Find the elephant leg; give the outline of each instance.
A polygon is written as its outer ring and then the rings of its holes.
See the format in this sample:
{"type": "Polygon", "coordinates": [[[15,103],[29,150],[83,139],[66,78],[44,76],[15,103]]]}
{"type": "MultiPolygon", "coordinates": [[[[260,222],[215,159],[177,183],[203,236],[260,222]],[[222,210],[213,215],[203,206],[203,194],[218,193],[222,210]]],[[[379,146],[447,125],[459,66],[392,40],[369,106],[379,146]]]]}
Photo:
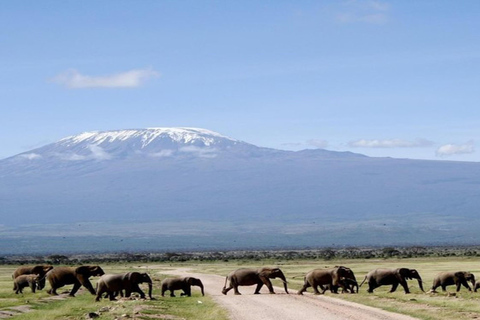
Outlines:
{"type": "Polygon", "coordinates": [[[302,293],[307,291],[307,288],[311,287],[311,284],[306,280],[305,279],[304,284],[302,288],[302,289],[297,293],[301,295],[302,293]]]}
{"type": "Polygon", "coordinates": [[[405,280],[400,283],[404,289],[405,294],[409,294],[410,293],[407,282],[405,280]]]}
{"type": "Polygon", "coordinates": [[[465,281],[460,282],[457,286],[457,292],[460,291],[460,286],[463,285],[466,289],[467,287],[468,291],[472,291],[472,290],[468,284],[467,281],[463,280],[465,281]]]}
{"type": "Polygon", "coordinates": [[[140,294],[141,299],[145,299],[145,294],[140,288],[138,285],[139,284],[136,284],[132,286],[131,290],[132,292],[136,292],[140,294]]]}
{"type": "Polygon", "coordinates": [[[446,292],[446,285],[445,284],[441,284],[442,290],[444,292],[446,292]]]}
{"type": "Polygon", "coordinates": [[[268,278],[267,280],[266,278],[265,285],[268,287],[270,295],[271,294],[275,294],[272,283],[271,282],[268,278]]]}
{"type": "Polygon", "coordinates": [[[57,288],[53,287],[47,291],[48,294],[53,295],[58,295],[58,293],[56,291],[57,288]]]}
{"type": "Polygon", "coordinates": [[[319,295],[321,294],[319,290],[318,291],[318,286],[317,284],[313,284],[312,287],[315,295],[319,295]]]}
{"type": "Polygon", "coordinates": [[[260,294],[260,290],[263,286],[263,283],[258,283],[256,288],[254,294],[260,294]]]}
{"type": "Polygon", "coordinates": [[[370,282],[368,283],[369,287],[367,291],[369,293],[373,293],[373,290],[377,287],[374,283],[370,282]]]}
{"type": "MultiPolygon", "coordinates": [[[[324,286],[320,284],[319,286],[322,291],[321,294],[326,294],[324,293],[328,290],[328,286],[325,286],[324,288],[324,286]]],[[[330,288],[331,290],[331,287],[330,288]]]]}
{"type": "Polygon", "coordinates": [[[305,282],[303,286],[297,293],[298,295],[302,295],[304,291],[305,292],[306,292],[308,287],[310,287],[310,284],[307,282],[305,282]]]}
{"type": "Polygon", "coordinates": [[[185,296],[191,297],[191,288],[192,287],[188,286],[184,288],[183,287],[183,291],[184,291],[182,295],[187,295],[185,296]]]}
{"type": "Polygon", "coordinates": [[[234,285],[233,290],[234,288],[234,294],[237,295],[241,295],[241,294],[238,289],[238,285],[234,285]]]}
{"type": "Polygon", "coordinates": [[[389,292],[391,293],[395,292],[399,284],[400,283],[393,283],[391,288],[389,292]]]}
{"type": "Polygon", "coordinates": [[[227,288],[225,286],[222,290],[222,294],[226,295],[228,292],[229,291],[233,288],[231,285],[227,288]]]}
{"type": "Polygon", "coordinates": [[[81,286],[82,285],[78,282],[76,282],[73,287],[69,294],[69,295],[73,297],[74,295],[75,297],[75,294],[79,289],[81,286]]]}

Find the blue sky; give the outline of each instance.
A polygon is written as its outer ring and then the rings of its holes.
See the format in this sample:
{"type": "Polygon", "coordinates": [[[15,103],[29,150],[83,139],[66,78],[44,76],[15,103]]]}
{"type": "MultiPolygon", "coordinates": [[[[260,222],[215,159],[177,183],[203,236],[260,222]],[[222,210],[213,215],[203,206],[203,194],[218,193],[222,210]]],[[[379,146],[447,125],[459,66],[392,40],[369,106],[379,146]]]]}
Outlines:
{"type": "Polygon", "coordinates": [[[0,159],[85,131],[177,126],[206,128],[256,145],[291,150],[317,147],[338,151],[350,151],[373,156],[389,156],[399,158],[480,161],[479,141],[480,133],[480,1],[221,1],[1,1],[0,8],[0,137],[0,159]]]}

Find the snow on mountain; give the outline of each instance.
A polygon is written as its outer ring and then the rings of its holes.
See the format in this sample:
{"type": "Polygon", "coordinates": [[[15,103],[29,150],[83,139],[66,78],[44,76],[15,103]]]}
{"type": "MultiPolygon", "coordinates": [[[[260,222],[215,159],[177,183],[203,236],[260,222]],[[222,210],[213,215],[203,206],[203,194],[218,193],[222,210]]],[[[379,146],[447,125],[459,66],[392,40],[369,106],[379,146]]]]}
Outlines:
{"type": "Polygon", "coordinates": [[[250,144],[230,138],[209,130],[197,128],[148,128],[146,129],[139,129],[87,132],[67,137],[46,146],[20,154],[14,157],[15,160],[54,160],[59,161],[110,160],[118,158],[143,157],[161,158],[175,156],[209,158],[217,157],[218,153],[224,151],[237,152],[241,150],[258,151],[259,148],[250,144]]]}
{"type": "Polygon", "coordinates": [[[233,144],[238,143],[238,141],[209,130],[197,128],[148,128],[146,129],[109,131],[101,132],[87,132],[77,135],[64,138],[58,142],[59,145],[70,146],[75,144],[86,143],[97,145],[104,143],[113,143],[117,141],[136,142],[140,142],[140,148],[142,149],[146,147],[151,143],[159,139],[169,139],[174,142],[186,144],[205,146],[211,146],[227,140],[233,144]]]}

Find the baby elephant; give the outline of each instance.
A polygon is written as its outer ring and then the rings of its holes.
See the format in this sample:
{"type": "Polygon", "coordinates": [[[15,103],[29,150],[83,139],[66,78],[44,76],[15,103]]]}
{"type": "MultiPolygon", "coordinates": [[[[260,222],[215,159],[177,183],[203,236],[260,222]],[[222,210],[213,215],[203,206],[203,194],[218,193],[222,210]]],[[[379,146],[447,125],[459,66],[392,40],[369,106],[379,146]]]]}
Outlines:
{"type": "Polygon", "coordinates": [[[13,289],[17,295],[19,293],[23,293],[22,291],[25,287],[29,286],[31,289],[32,293],[36,293],[35,292],[38,286],[39,280],[39,275],[35,274],[27,274],[25,275],[21,275],[15,278],[14,281],[14,285],[13,289]]]}
{"type": "Polygon", "coordinates": [[[191,286],[197,286],[201,288],[202,297],[204,294],[204,288],[203,284],[200,279],[195,278],[191,277],[186,277],[182,278],[168,278],[164,279],[161,283],[161,294],[163,298],[164,294],[168,289],[170,292],[170,296],[175,297],[174,290],[183,290],[183,293],[181,293],[181,297],[185,295],[191,297],[191,286]]]}
{"type": "Polygon", "coordinates": [[[446,287],[450,285],[455,285],[457,293],[459,291],[462,285],[470,291],[471,289],[467,281],[471,282],[474,289],[476,284],[475,277],[472,273],[463,271],[458,271],[456,272],[442,272],[436,275],[434,279],[431,291],[434,292],[437,287],[441,287],[442,291],[446,291],[446,287]]]}

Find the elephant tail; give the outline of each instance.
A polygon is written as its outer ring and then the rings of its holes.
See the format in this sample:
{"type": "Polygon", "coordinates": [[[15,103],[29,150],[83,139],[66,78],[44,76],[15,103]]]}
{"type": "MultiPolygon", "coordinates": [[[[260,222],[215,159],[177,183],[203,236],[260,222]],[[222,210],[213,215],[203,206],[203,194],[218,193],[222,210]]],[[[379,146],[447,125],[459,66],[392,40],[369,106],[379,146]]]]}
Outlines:
{"type": "Polygon", "coordinates": [[[366,280],[367,280],[367,276],[366,275],[363,281],[362,281],[358,287],[361,287],[366,280]]]}

